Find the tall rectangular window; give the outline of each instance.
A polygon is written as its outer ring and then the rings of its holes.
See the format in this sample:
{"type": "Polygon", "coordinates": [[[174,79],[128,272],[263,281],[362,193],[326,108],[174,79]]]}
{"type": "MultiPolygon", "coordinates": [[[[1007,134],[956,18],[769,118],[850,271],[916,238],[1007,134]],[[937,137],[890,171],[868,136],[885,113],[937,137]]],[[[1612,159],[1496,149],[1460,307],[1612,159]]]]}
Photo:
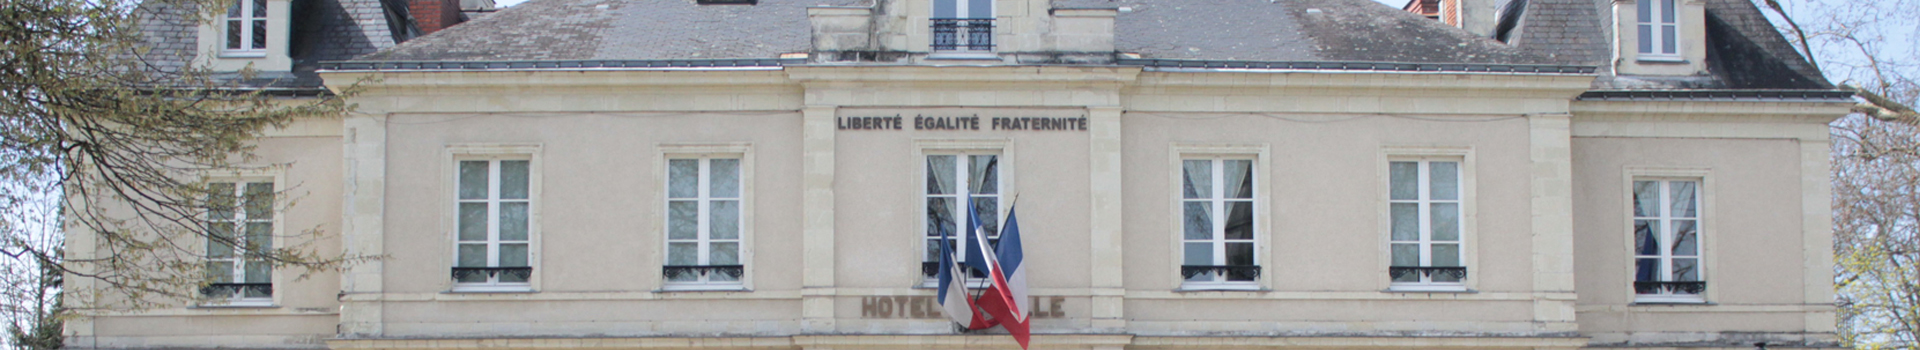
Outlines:
{"type": "Polygon", "coordinates": [[[1636,302],[1699,302],[1706,286],[1701,272],[1699,180],[1674,180],[1636,179],[1633,183],[1633,230],[1632,235],[1635,260],[1635,274],[1634,287],[1637,295],[1636,302]]]}
{"type": "Polygon", "coordinates": [[[1241,285],[1251,287],[1261,274],[1256,253],[1255,203],[1254,199],[1255,173],[1252,159],[1215,158],[1190,158],[1182,160],[1182,180],[1180,205],[1182,228],[1181,236],[1183,288],[1210,287],[1241,285]]]}
{"type": "Polygon", "coordinates": [[[456,262],[453,273],[457,289],[479,290],[492,288],[515,289],[528,289],[531,274],[529,225],[532,201],[530,187],[530,161],[522,159],[475,159],[458,161],[456,262]]]}
{"type": "Polygon", "coordinates": [[[993,32],[995,16],[994,7],[994,0],[933,0],[933,12],[931,16],[933,51],[990,51],[994,49],[993,32]]]}
{"type": "Polygon", "coordinates": [[[1395,288],[1414,289],[1434,287],[1449,289],[1463,288],[1461,282],[1466,278],[1467,270],[1463,263],[1462,214],[1463,207],[1460,162],[1453,160],[1423,160],[1390,161],[1389,215],[1391,221],[1389,246],[1391,258],[1389,274],[1395,288]]]}
{"type": "Polygon", "coordinates": [[[1638,51],[1641,58],[1657,58],[1675,59],[1679,58],[1678,43],[1679,35],[1676,8],[1676,0],[1638,0],[1637,5],[1638,51]]]}
{"type": "Polygon", "coordinates": [[[225,27],[225,51],[233,52],[264,51],[266,47],[267,33],[267,0],[233,0],[224,17],[225,27]]]}
{"type": "Polygon", "coordinates": [[[272,266],[259,257],[272,248],[274,197],[275,191],[272,182],[215,182],[208,185],[207,255],[206,270],[212,282],[200,291],[208,300],[235,304],[270,304],[272,295],[272,266]]]}
{"type": "Polygon", "coordinates": [[[742,179],[741,158],[674,158],[668,160],[668,181],[666,241],[667,251],[663,274],[669,287],[735,287],[740,285],[744,270],[742,255],[742,179]]]}
{"type": "MultiPolygon", "coordinates": [[[[943,234],[954,249],[960,249],[962,235],[971,234],[967,208],[970,206],[979,218],[983,229],[989,238],[988,246],[997,246],[1002,187],[998,153],[975,152],[927,155],[924,199],[926,216],[923,236],[925,240],[923,274],[931,278],[940,259],[940,244],[943,234]]],[[[978,271],[974,272],[975,277],[985,277],[978,271]]],[[[959,258],[963,262],[966,256],[960,253],[959,258]]]]}

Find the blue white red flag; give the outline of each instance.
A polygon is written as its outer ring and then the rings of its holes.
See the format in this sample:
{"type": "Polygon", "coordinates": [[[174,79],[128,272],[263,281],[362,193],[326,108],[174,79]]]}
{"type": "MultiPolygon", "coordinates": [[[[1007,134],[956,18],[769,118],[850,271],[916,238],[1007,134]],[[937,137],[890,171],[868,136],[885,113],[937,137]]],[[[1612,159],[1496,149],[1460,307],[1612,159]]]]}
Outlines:
{"type": "MultiPolygon", "coordinates": [[[[993,317],[995,322],[1004,327],[1024,349],[1028,348],[1030,337],[1030,326],[1028,318],[1030,310],[1025,269],[1021,267],[1024,256],[1016,215],[1011,211],[1001,233],[997,251],[990,255],[985,262],[989,265],[989,278],[992,285],[977,299],[981,310],[993,317]]],[[[983,238],[985,233],[976,233],[983,238]]],[[[976,228],[976,232],[985,231],[976,228]]]]}

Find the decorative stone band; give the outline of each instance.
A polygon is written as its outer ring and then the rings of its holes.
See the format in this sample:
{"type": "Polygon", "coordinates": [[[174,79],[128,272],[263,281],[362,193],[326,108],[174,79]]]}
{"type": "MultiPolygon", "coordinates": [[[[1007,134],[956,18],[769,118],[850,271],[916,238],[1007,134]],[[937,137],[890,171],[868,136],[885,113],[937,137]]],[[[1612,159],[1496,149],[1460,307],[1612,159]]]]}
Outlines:
{"type": "Polygon", "coordinates": [[[1703,293],[1706,288],[1706,281],[1667,282],[1651,281],[1635,281],[1634,288],[1637,294],[1698,294],[1703,293]]]}
{"type": "Polygon", "coordinates": [[[200,291],[201,295],[211,298],[228,298],[237,296],[244,297],[258,297],[271,296],[273,292],[273,287],[271,283],[214,283],[201,288],[200,291]]]}
{"type": "Polygon", "coordinates": [[[1254,265],[1183,265],[1181,268],[1181,276],[1184,278],[1191,278],[1203,274],[1221,274],[1227,276],[1229,280],[1253,280],[1258,278],[1261,273],[1261,267],[1254,265]]]}
{"type": "Polygon", "coordinates": [[[489,278],[503,276],[508,276],[514,279],[523,281],[529,278],[533,271],[533,267],[454,267],[451,271],[451,276],[456,280],[460,280],[464,278],[489,278]]]}
{"type": "Polygon", "coordinates": [[[1353,62],[1325,61],[1264,61],[1218,60],[1153,59],[1145,58],[1119,58],[1116,63],[1123,65],[1135,65],[1158,68],[1227,69],[1311,70],[1417,72],[1458,73],[1511,73],[1534,74],[1574,74],[1581,75],[1594,74],[1597,69],[1593,66],[1502,64],[1440,63],[1353,62]]]}
{"type": "Polygon", "coordinates": [[[1853,92],[1838,90],[1756,90],[1718,89],[1696,89],[1692,90],[1596,90],[1583,93],[1577,99],[1585,101],[1687,101],[1698,100],[1721,101],[1794,101],[1817,102],[1850,102],[1854,96],[1853,92]]]}
{"type": "MultiPolygon", "coordinates": [[[[1002,334],[942,335],[904,334],[840,335],[822,334],[781,336],[613,337],[446,338],[365,339],[337,338],[326,340],[328,348],[336,350],[418,350],[491,348],[502,349],[636,350],[645,349],[798,349],[820,348],[843,349],[1019,349],[1012,338],[1002,334]]],[[[1421,349],[1575,349],[1585,347],[1590,339],[1573,334],[1544,333],[1536,336],[1463,333],[1441,336],[1408,336],[1401,334],[1384,334],[1377,336],[1338,336],[1316,335],[1284,336],[1137,336],[1129,334],[1034,334],[1031,341],[1032,349],[1120,349],[1320,348],[1421,349]]]]}
{"type": "Polygon", "coordinates": [[[678,278],[690,278],[702,275],[712,276],[716,274],[726,276],[737,279],[744,274],[744,265],[668,265],[663,267],[663,275],[669,279],[678,278]]]}
{"type": "Polygon", "coordinates": [[[1398,279],[1417,274],[1418,276],[1429,277],[1437,275],[1449,277],[1456,280],[1463,279],[1467,277],[1468,272],[1466,267],[1434,267],[1412,266],[1394,266],[1389,268],[1389,276],[1395,279],[1398,279]]]}

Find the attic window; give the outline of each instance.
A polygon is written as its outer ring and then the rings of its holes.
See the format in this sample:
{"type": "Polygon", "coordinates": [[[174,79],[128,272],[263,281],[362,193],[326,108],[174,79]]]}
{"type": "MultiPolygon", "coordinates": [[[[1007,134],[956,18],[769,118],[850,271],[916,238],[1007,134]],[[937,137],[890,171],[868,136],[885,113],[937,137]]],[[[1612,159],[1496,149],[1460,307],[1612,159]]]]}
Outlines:
{"type": "Polygon", "coordinates": [[[1638,50],[1640,58],[1657,60],[1668,59],[1675,60],[1679,59],[1679,31],[1676,10],[1676,0],[1640,0],[1637,4],[1637,20],[1638,50]]]}
{"type": "Polygon", "coordinates": [[[696,0],[696,4],[703,5],[756,5],[758,0],[696,0]]]}
{"type": "Polygon", "coordinates": [[[267,30],[267,0],[234,0],[231,4],[224,17],[224,29],[225,33],[224,52],[228,55],[242,55],[263,54],[266,48],[267,30]]]}

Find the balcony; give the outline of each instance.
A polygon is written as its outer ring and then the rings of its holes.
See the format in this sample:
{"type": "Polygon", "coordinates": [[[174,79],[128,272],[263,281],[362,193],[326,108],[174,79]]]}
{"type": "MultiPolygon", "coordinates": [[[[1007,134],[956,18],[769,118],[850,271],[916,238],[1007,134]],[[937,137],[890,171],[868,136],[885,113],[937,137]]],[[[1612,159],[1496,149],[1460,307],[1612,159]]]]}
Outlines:
{"type": "Polygon", "coordinates": [[[994,26],[994,19],[932,19],[932,52],[955,52],[978,51],[984,52],[994,50],[993,34],[994,26]]]}

